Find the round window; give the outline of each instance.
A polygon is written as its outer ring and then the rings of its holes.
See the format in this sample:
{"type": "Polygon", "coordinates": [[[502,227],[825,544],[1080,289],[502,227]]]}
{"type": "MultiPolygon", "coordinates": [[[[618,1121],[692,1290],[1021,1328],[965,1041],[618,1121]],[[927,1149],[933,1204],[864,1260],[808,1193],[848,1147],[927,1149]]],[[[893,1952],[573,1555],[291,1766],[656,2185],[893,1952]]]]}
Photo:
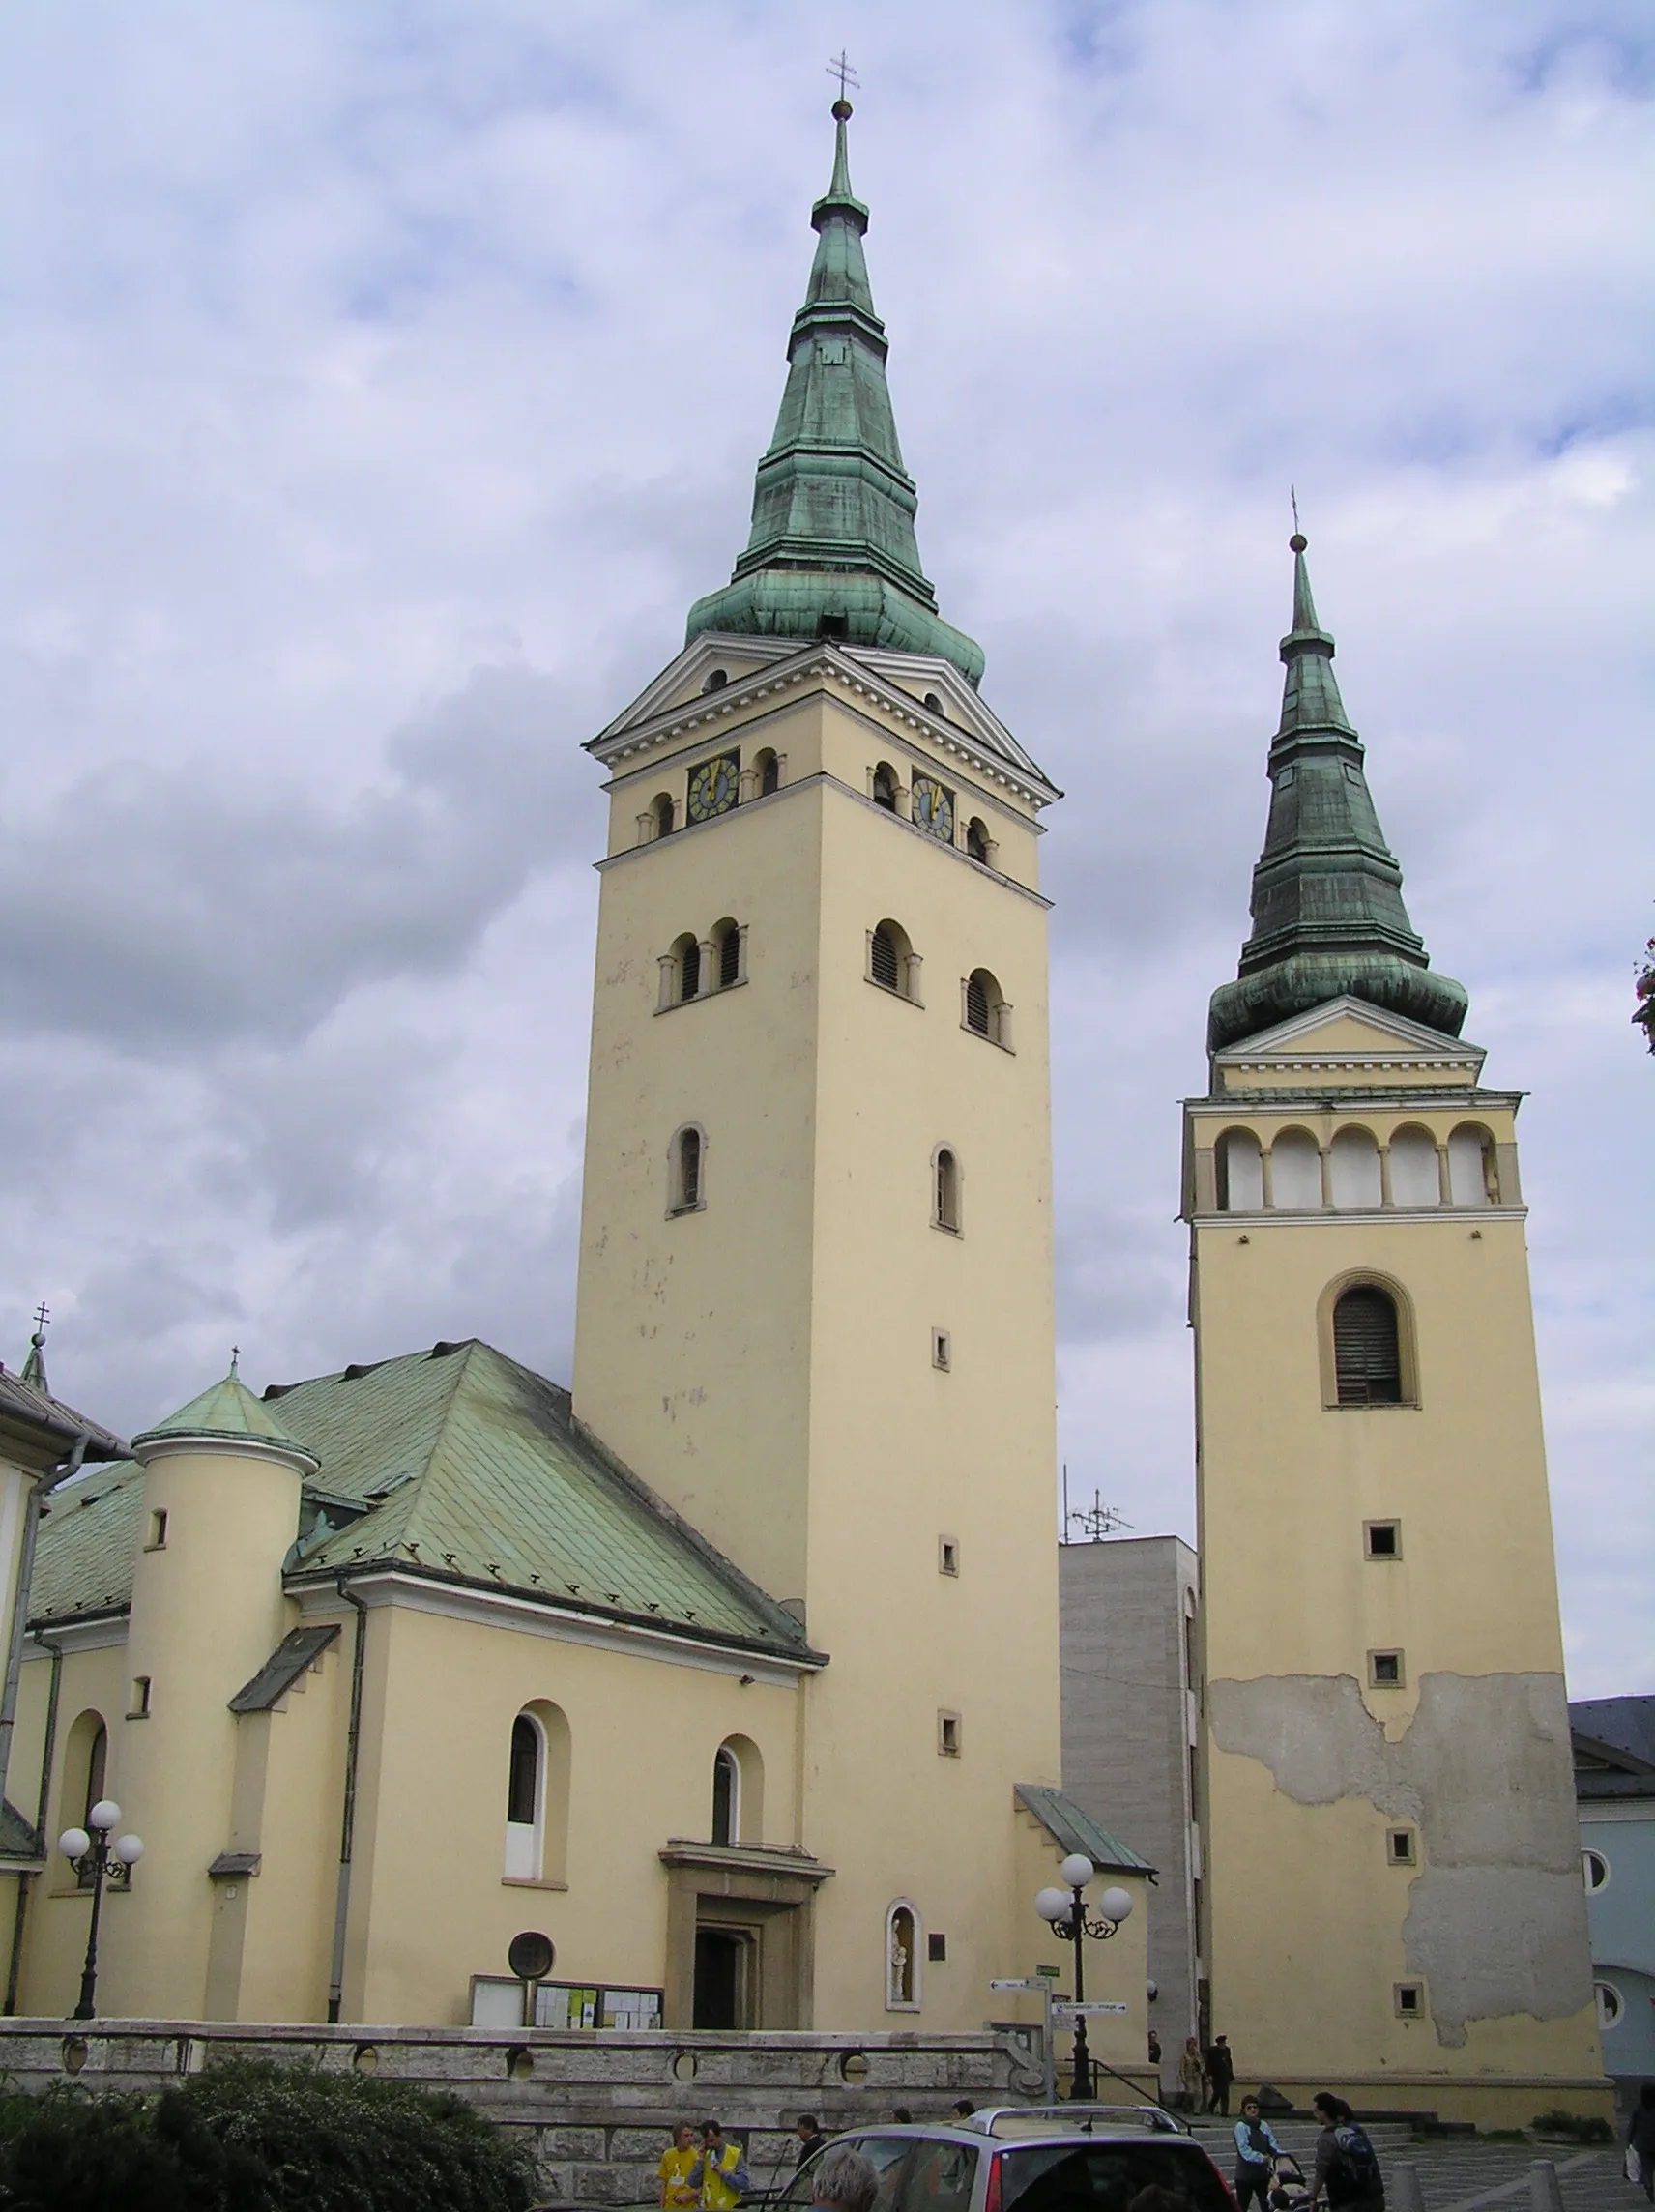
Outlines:
{"type": "Polygon", "coordinates": [[[1618,1990],[1611,1983],[1600,1981],[1593,1983],[1600,2029],[1608,2031],[1617,2025],[1623,2017],[1624,2001],[1618,1990]]]}
{"type": "Polygon", "coordinates": [[[1584,1848],[1582,1852],[1582,1863],[1584,1884],[1588,1893],[1599,1891],[1606,1887],[1610,1878],[1610,1866],[1606,1857],[1598,1849],[1584,1848]]]}

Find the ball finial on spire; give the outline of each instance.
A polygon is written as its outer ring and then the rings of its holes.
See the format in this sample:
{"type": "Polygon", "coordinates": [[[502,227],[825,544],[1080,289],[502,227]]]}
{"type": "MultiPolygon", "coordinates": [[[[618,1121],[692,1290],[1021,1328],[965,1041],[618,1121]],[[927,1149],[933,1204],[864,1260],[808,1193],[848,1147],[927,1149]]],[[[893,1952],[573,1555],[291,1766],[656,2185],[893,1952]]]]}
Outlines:
{"type": "Polygon", "coordinates": [[[1301,532],[1295,531],[1290,538],[1289,543],[1290,549],[1295,553],[1301,553],[1307,549],[1308,540],[1301,532]]]}
{"type": "Polygon", "coordinates": [[[830,111],[834,119],[839,122],[848,121],[855,111],[850,102],[842,97],[833,102],[830,111]]]}

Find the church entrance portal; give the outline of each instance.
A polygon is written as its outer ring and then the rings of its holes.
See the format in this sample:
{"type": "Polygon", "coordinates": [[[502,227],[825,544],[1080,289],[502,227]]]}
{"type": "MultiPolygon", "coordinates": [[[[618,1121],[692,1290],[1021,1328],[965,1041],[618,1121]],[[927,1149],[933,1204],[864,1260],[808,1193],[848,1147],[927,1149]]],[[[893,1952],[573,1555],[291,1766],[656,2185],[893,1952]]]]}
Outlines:
{"type": "Polygon", "coordinates": [[[698,2029],[742,2029],[752,2025],[747,1993],[750,1981],[751,1940],[744,1933],[704,1927],[696,1932],[693,2002],[693,2026],[698,2029]]]}

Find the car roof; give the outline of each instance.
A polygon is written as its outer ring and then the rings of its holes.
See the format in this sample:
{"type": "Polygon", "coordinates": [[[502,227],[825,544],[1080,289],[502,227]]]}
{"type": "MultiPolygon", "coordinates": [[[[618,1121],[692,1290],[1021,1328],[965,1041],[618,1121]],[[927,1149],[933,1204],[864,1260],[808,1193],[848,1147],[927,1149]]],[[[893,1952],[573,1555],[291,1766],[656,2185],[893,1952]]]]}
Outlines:
{"type": "Polygon", "coordinates": [[[1004,2107],[979,2110],[968,2117],[949,2121],[900,2123],[863,2123],[842,2131],[842,2136],[944,2139],[980,2147],[985,2138],[1003,2142],[1068,2142],[1079,2145],[1101,2140],[1141,2141],[1146,2134],[1194,2140],[1186,2128],[1162,2108],[1145,2104],[1132,2106],[1087,2106],[1053,2108],[1004,2107]]]}

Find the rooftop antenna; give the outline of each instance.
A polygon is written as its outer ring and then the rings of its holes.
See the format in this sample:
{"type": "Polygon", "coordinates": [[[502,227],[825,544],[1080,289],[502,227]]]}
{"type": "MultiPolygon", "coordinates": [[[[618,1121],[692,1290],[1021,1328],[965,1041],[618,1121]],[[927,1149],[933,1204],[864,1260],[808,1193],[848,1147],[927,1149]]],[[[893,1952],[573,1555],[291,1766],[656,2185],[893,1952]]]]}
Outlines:
{"type": "Polygon", "coordinates": [[[1118,1529],[1128,1529],[1133,1527],[1118,1508],[1102,1504],[1100,1492],[1095,1490],[1091,1507],[1070,1509],[1068,1502],[1067,1469],[1064,1465],[1064,1488],[1063,1541],[1100,1542],[1118,1529]],[[1071,1527],[1079,1527],[1080,1538],[1071,1539],[1069,1532],[1071,1527]]]}
{"type": "Polygon", "coordinates": [[[840,103],[846,103],[848,89],[861,90],[857,73],[848,62],[846,50],[842,48],[840,56],[830,61],[825,72],[838,79],[840,103]]]}

